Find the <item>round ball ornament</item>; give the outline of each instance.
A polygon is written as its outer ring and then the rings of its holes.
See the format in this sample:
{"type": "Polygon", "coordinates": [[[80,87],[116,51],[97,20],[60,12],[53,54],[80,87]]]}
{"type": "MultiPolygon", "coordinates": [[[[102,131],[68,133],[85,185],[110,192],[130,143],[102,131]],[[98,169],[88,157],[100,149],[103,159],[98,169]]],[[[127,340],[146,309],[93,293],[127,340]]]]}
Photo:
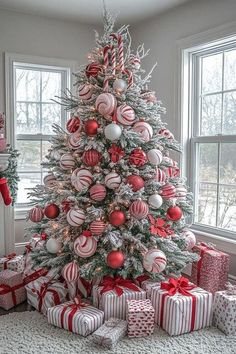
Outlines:
{"type": "Polygon", "coordinates": [[[42,241],[46,241],[48,237],[46,233],[44,232],[42,232],[40,236],[40,237],[42,241]]]}
{"type": "Polygon", "coordinates": [[[44,213],[46,217],[50,219],[54,219],[58,217],[60,213],[60,209],[59,208],[55,203],[50,203],[52,204],[47,205],[44,210],[44,213]]]}
{"type": "Polygon", "coordinates": [[[52,173],[50,173],[44,177],[43,181],[45,186],[49,188],[51,188],[55,185],[56,181],[56,178],[54,174],[52,173]]]}
{"type": "Polygon", "coordinates": [[[110,172],[110,173],[106,175],[105,180],[105,185],[110,189],[114,189],[118,188],[121,182],[121,177],[115,172],[110,172]]]}
{"type": "Polygon", "coordinates": [[[99,126],[98,122],[94,119],[91,119],[87,120],[84,124],[84,129],[85,133],[89,136],[95,136],[97,133],[97,129],[98,131],[99,126]]]}
{"type": "Polygon", "coordinates": [[[101,160],[101,155],[98,151],[94,149],[90,149],[90,150],[84,152],[82,159],[84,163],[85,164],[90,167],[93,167],[97,165],[101,160]]]}
{"type": "Polygon", "coordinates": [[[85,71],[86,75],[88,78],[93,77],[97,77],[102,70],[102,65],[101,67],[100,63],[96,62],[91,62],[93,63],[88,64],[86,67],[85,71]]]}
{"type": "Polygon", "coordinates": [[[177,200],[185,200],[187,195],[187,190],[185,186],[183,185],[178,185],[174,188],[176,188],[176,191],[175,196],[177,200]]]}
{"type": "Polygon", "coordinates": [[[77,191],[80,191],[89,187],[92,183],[93,178],[92,174],[88,169],[84,168],[78,168],[74,170],[71,176],[71,182],[74,187],[77,191]]]}
{"type": "Polygon", "coordinates": [[[149,207],[147,203],[141,200],[137,200],[133,202],[132,203],[129,210],[131,215],[132,216],[137,219],[140,220],[146,218],[149,212],[149,207]]]}
{"type": "Polygon", "coordinates": [[[137,70],[139,70],[141,66],[141,62],[139,58],[135,56],[131,56],[133,57],[130,59],[130,64],[137,70]]]}
{"type": "Polygon", "coordinates": [[[179,206],[175,205],[176,206],[170,206],[167,210],[167,218],[172,221],[176,221],[180,220],[183,214],[181,208],[179,206]]]}
{"type": "Polygon", "coordinates": [[[93,200],[98,202],[104,200],[106,196],[106,188],[101,184],[96,184],[89,189],[90,197],[93,200]]]}
{"type": "Polygon", "coordinates": [[[134,123],[135,119],[135,113],[133,109],[129,106],[125,104],[124,104],[120,106],[119,106],[116,111],[115,116],[117,122],[125,126],[130,126],[134,123]]]}
{"type": "Polygon", "coordinates": [[[140,121],[135,123],[132,129],[136,132],[140,134],[141,139],[146,142],[149,142],[153,136],[153,130],[150,124],[147,123],[142,121],[140,121]]]}
{"type": "Polygon", "coordinates": [[[93,91],[92,93],[92,88],[90,84],[83,84],[79,86],[78,91],[79,97],[85,102],[89,102],[92,97],[93,91]]]}
{"type": "Polygon", "coordinates": [[[156,166],[160,164],[162,161],[163,156],[161,151],[157,149],[152,149],[150,150],[149,150],[147,154],[148,160],[151,164],[156,166]]]}
{"type": "Polygon", "coordinates": [[[161,135],[166,138],[171,140],[174,139],[174,136],[168,129],[164,128],[160,130],[159,130],[158,134],[161,135]]]}
{"type": "Polygon", "coordinates": [[[162,183],[164,183],[166,180],[166,175],[165,171],[159,168],[157,168],[156,171],[154,178],[157,182],[162,183]]]}
{"type": "Polygon", "coordinates": [[[68,120],[68,121],[66,125],[67,130],[69,133],[73,133],[77,131],[80,131],[81,129],[81,121],[79,117],[78,116],[74,116],[72,117],[68,120]]]}
{"type": "Polygon", "coordinates": [[[29,218],[31,221],[36,223],[41,221],[43,219],[44,213],[43,209],[41,207],[37,206],[33,207],[29,212],[29,218]]]}
{"type": "Polygon", "coordinates": [[[166,256],[165,255],[161,250],[155,249],[151,249],[147,251],[147,252],[144,256],[143,261],[143,265],[146,270],[151,273],[161,273],[165,269],[167,262],[166,256]]]}
{"type": "Polygon", "coordinates": [[[137,175],[131,175],[126,178],[126,183],[130,185],[131,186],[133,191],[135,192],[139,190],[144,187],[144,182],[143,178],[137,175]]]}
{"type": "Polygon", "coordinates": [[[115,110],[117,103],[116,99],[112,94],[108,93],[101,93],[97,98],[95,104],[96,109],[102,116],[106,118],[111,116],[115,110]]]}
{"type": "Polygon", "coordinates": [[[90,227],[89,228],[93,236],[98,236],[102,235],[106,228],[106,224],[101,220],[94,220],[90,225],[90,227]]]}
{"type": "Polygon", "coordinates": [[[119,139],[122,133],[122,129],[121,128],[118,124],[114,123],[111,123],[105,127],[104,134],[107,140],[114,141],[119,139]]]}
{"type": "Polygon", "coordinates": [[[76,281],[79,275],[79,271],[78,266],[74,260],[63,267],[62,271],[62,275],[64,279],[68,282],[72,282],[76,281]]]}
{"type": "Polygon", "coordinates": [[[60,162],[60,166],[63,170],[67,170],[71,169],[75,167],[75,160],[71,154],[67,153],[61,156],[60,162]]]}
{"type": "Polygon", "coordinates": [[[144,165],[147,161],[147,156],[145,152],[140,148],[135,148],[131,153],[129,157],[129,160],[130,164],[140,167],[144,165]]]}
{"type": "Polygon", "coordinates": [[[152,195],[148,198],[148,202],[149,206],[153,209],[157,209],[160,208],[163,202],[163,201],[162,197],[158,194],[154,194],[152,195]]]}
{"type": "Polygon", "coordinates": [[[90,257],[96,252],[97,246],[97,241],[92,237],[91,233],[85,231],[78,237],[77,237],[74,243],[74,250],[77,255],[82,258],[86,258],[90,257]]]}
{"type": "Polygon", "coordinates": [[[113,88],[116,93],[120,93],[124,92],[127,88],[127,85],[126,81],[125,81],[122,79],[116,79],[113,84],[113,88]]]}
{"type": "Polygon", "coordinates": [[[60,251],[61,247],[61,242],[55,238],[49,238],[47,242],[46,243],[46,248],[49,253],[56,254],[60,251]]]}
{"type": "Polygon", "coordinates": [[[77,132],[70,134],[69,138],[68,139],[68,143],[69,147],[73,150],[78,150],[80,148],[81,144],[80,134],[77,132]]]}
{"type": "Polygon", "coordinates": [[[123,252],[118,250],[114,250],[110,252],[107,257],[107,264],[110,268],[115,269],[117,269],[123,266],[125,259],[123,252]]]}
{"type": "Polygon", "coordinates": [[[111,224],[112,225],[118,227],[122,225],[126,222],[126,217],[124,212],[120,210],[116,210],[112,211],[109,215],[109,221],[111,224]]]}
{"type": "Polygon", "coordinates": [[[196,238],[194,234],[194,233],[189,230],[184,230],[181,234],[182,237],[184,237],[186,244],[186,250],[190,251],[196,244],[196,238]]]}
{"type": "Polygon", "coordinates": [[[171,184],[167,184],[169,183],[166,184],[162,187],[161,188],[159,192],[159,193],[162,197],[162,198],[167,200],[170,199],[175,198],[176,190],[175,186],[171,184]]]}
{"type": "Polygon", "coordinates": [[[76,227],[80,226],[84,223],[85,219],[85,214],[83,210],[79,208],[73,208],[75,209],[70,209],[66,215],[67,221],[70,225],[76,227]]]}

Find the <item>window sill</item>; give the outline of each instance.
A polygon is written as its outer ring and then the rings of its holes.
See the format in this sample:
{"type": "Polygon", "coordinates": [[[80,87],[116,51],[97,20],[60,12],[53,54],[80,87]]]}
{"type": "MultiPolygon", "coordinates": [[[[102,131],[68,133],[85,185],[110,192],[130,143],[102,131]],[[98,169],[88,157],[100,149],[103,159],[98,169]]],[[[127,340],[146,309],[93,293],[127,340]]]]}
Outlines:
{"type": "Polygon", "coordinates": [[[17,220],[25,220],[26,218],[27,213],[29,209],[27,208],[23,208],[25,209],[21,209],[15,210],[14,219],[17,220]]]}

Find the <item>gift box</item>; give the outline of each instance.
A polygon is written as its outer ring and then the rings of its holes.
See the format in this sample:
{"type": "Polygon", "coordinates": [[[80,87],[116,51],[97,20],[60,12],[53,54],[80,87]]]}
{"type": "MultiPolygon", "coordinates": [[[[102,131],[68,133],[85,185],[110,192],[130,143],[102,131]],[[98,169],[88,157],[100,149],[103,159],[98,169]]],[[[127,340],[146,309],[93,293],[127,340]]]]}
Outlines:
{"type": "Polygon", "coordinates": [[[45,276],[43,276],[34,281],[30,282],[25,286],[27,294],[27,299],[28,303],[40,312],[41,312],[46,316],[48,308],[52,307],[66,301],[66,297],[68,291],[63,283],[56,281],[52,280],[45,276]]]}
{"type": "Polygon", "coordinates": [[[77,282],[77,294],[82,297],[87,298],[91,296],[92,284],[92,282],[87,280],[86,279],[82,277],[78,277],[77,282]]]}
{"type": "Polygon", "coordinates": [[[23,255],[18,255],[17,257],[16,253],[12,253],[8,255],[1,258],[0,259],[0,270],[4,270],[7,269],[18,272],[23,272],[24,268],[24,259],[23,255]]]}
{"type": "Polygon", "coordinates": [[[35,266],[31,256],[32,256],[32,248],[30,244],[27,244],[25,247],[24,258],[24,272],[23,270],[24,276],[24,280],[26,284],[30,283],[30,282],[35,280],[42,276],[45,276],[48,272],[48,270],[44,268],[36,266],[35,266]]]}
{"type": "Polygon", "coordinates": [[[92,294],[93,300],[93,305],[98,308],[104,311],[105,321],[111,317],[122,319],[126,319],[126,302],[133,299],[137,300],[146,299],[146,292],[142,289],[136,285],[130,280],[119,277],[120,276],[114,277],[106,276],[103,280],[100,285],[93,286],[92,294]]]}
{"type": "Polygon", "coordinates": [[[200,329],[211,325],[212,315],[212,304],[213,294],[200,288],[189,282],[187,278],[182,277],[178,279],[170,278],[168,282],[162,282],[160,288],[153,288],[151,294],[151,299],[155,312],[155,322],[170,335],[178,335],[200,329]]]}
{"type": "Polygon", "coordinates": [[[74,301],[70,301],[54,307],[49,308],[47,314],[48,322],[56,326],[81,335],[83,336],[87,336],[92,333],[97,329],[103,324],[104,312],[92,306],[87,303],[83,302],[78,298],[75,298],[74,301]]]}
{"type": "Polygon", "coordinates": [[[228,335],[236,335],[236,286],[232,286],[232,288],[225,291],[220,291],[215,293],[213,309],[213,325],[215,326],[228,335]]]}
{"type": "Polygon", "coordinates": [[[204,289],[213,293],[217,291],[225,289],[225,285],[228,279],[229,263],[229,255],[225,253],[215,249],[214,247],[202,243],[193,247],[193,251],[200,255],[200,259],[198,262],[194,262],[192,266],[192,272],[190,280],[195,284],[204,289]]]}
{"type": "Polygon", "coordinates": [[[151,302],[149,299],[145,299],[147,300],[128,300],[127,303],[127,312],[128,332],[128,336],[131,337],[140,337],[147,336],[153,333],[154,329],[154,314],[155,312],[151,302]]]}
{"type": "Polygon", "coordinates": [[[160,282],[158,282],[154,280],[150,279],[150,277],[145,275],[141,275],[135,279],[135,283],[145,291],[146,291],[146,295],[147,299],[150,299],[151,297],[151,291],[153,287],[160,287],[160,282]]]}
{"type": "Polygon", "coordinates": [[[123,320],[115,318],[110,318],[110,319],[106,321],[103,325],[94,332],[92,338],[93,342],[107,348],[113,348],[117,343],[121,339],[126,336],[127,330],[127,322],[123,320]]]}
{"type": "Polygon", "coordinates": [[[26,293],[23,280],[23,274],[18,272],[12,271],[7,269],[0,272],[0,305],[3,309],[8,310],[13,307],[25,301],[26,297],[26,293]]]}

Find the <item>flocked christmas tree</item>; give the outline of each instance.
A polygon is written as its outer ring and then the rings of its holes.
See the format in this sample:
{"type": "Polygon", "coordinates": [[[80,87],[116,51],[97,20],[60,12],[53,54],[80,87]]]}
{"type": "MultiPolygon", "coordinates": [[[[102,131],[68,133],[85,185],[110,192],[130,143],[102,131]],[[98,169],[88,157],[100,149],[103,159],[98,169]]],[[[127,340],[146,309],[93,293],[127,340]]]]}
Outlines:
{"type": "Polygon", "coordinates": [[[174,151],[181,151],[173,135],[162,121],[161,116],[165,111],[153,92],[148,89],[151,73],[146,75],[141,66],[142,60],[148,53],[141,44],[135,53],[131,51],[131,40],[128,27],[124,26],[114,33],[114,19],[105,12],[104,21],[104,33],[101,37],[96,32],[96,46],[89,56],[89,64],[81,68],[75,75],[76,81],[74,95],[69,90],[60,101],[71,114],[66,131],[55,125],[55,136],[44,167],[51,172],[44,178],[44,185],[36,187],[31,194],[34,206],[29,213],[29,219],[35,223],[28,228],[27,235],[38,234],[45,240],[44,246],[32,252],[32,257],[36,265],[63,270],[65,277],[67,271],[74,275],[67,277],[73,280],[79,275],[91,280],[94,276],[117,275],[133,279],[142,274],[146,274],[155,279],[160,280],[171,275],[179,276],[186,264],[196,259],[196,255],[189,252],[195,243],[195,237],[186,224],[192,213],[192,199],[186,188],[184,179],[180,177],[178,165],[171,157],[174,151]]]}

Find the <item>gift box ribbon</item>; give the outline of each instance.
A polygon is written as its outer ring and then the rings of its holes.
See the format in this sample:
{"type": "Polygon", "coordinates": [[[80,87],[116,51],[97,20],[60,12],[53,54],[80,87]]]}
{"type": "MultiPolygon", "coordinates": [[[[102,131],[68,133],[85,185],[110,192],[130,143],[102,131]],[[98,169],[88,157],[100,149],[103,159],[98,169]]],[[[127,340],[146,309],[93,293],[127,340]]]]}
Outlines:
{"type": "Polygon", "coordinates": [[[52,293],[53,297],[54,304],[55,306],[60,304],[60,298],[58,293],[55,289],[49,288],[49,287],[53,285],[53,282],[49,281],[50,282],[44,283],[42,284],[39,290],[32,289],[32,292],[35,292],[38,296],[39,300],[38,305],[38,311],[41,312],[43,303],[43,301],[47,293],[52,293]]]}
{"type": "Polygon", "coordinates": [[[143,282],[150,279],[151,278],[147,275],[144,274],[139,276],[135,279],[139,285],[140,286],[141,286],[143,282]]]}
{"type": "Polygon", "coordinates": [[[12,253],[3,257],[6,259],[3,264],[3,269],[6,270],[7,268],[7,264],[8,262],[16,257],[16,253],[12,253]]]}
{"type": "Polygon", "coordinates": [[[38,270],[29,275],[24,278],[24,284],[26,285],[31,282],[37,279],[42,276],[45,276],[48,272],[48,270],[42,268],[38,270]]]}
{"type": "Polygon", "coordinates": [[[160,289],[165,290],[167,291],[162,296],[161,307],[160,322],[160,326],[162,327],[164,315],[164,310],[165,300],[167,296],[173,296],[178,293],[184,296],[187,296],[192,298],[192,303],[191,324],[191,331],[195,330],[194,329],[196,314],[196,296],[189,291],[193,290],[197,286],[191,283],[190,283],[188,279],[184,277],[180,277],[179,279],[170,278],[168,282],[162,282],[161,285],[160,289]]]}
{"type": "Polygon", "coordinates": [[[73,318],[76,312],[82,308],[90,306],[90,304],[83,302],[82,302],[80,297],[76,297],[74,300],[74,303],[70,304],[64,305],[61,313],[60,318],[61,327],[64,328],[64,317],[65,313],[68,308],[71,309],[69,314],[68,317],[68,330],[72,332],[73,318]]]}
{"type": "Polygon", "coordinates": [[[19,283],[21,284],[18,284],[14,286],[12,286],[4,284],[0,284],[0,295],[4,295],[9,293],[10,291],[12,295],[12,300],[15,307],[17,305],[17,301],[15,291],[21,288],[22,287],[24,287],[24,283],[19,283]]]}
{"type": "Polygon", "coordinates": [[[121,296],[123,293],[123,288],[126,288],[131,290],[140,292],[140,289],[129,279],[125,279],[120,276],[110,277],[112,276],[105,276],[102,281],[100,285],[103,287],[100,292],[100,294],[102,294],[112,290],[114,290],[118,296],[121,296]]]}

